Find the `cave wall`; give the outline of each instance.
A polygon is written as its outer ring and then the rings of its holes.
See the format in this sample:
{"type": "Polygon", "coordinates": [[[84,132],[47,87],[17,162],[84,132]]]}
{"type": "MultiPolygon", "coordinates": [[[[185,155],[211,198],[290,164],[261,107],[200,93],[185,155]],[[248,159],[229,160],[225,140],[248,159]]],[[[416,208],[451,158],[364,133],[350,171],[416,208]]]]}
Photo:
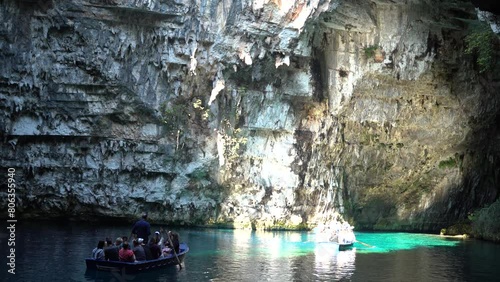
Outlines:
{"type": "Polygon", "coordinates": [[[319,136],[321,141],[316,150],[335,167],[344,170],[347,199],[344,203],[357,226],[367,228],[397,230],[437,230],[467,216],[477,207],[493,201],[498,197],[498,178],[496,174],[498,158],[491,139],[482,141],[479,132],[486,132],[494,140],[498,137],[497,120],[497,78],[477,74],[472,61],[464,55],[463,37],[468,25],[464,19],[474,18],[466,5],[447,3],[435,6],[423,1],[396,5],[387,1],[361,2],[340,6],[334,13],[325,15],[323,36],[318,39],[324,64],[323,71],[328,89],[329,112],[333,114],[332,126],[327,125],[319,136]],[[372,46],[372,53],[367,60],[368,47],[361,50],[360,46],[372,46]],[[339,128],[332,139],[331,126],[339,128]],[[362,11],[359,15],[351,11],[362,11]],[[344,15],[358,16],[352,18],[344,15]]]}
{"type": "Polygon", "coordinates": [[[467,2],[393,1],[248,1],[244,0],[206,1],[160,0],[126,1],[3,1],[0,11],[5,23],[0,32],[2,67],[0,71],[1,131],[1,167],[16,167],[18,207],[24,217],[63,216],[77,219],[103,217],[131,219],[146,209],[152,221],[257,228],[297,228],[311,226],[320,221],[343,216],[360,228],[428,231],[447,226],[467,216],[471,211],[498,198],[498,72],[479,73],[474,56],[464,53],[468,22],[478,20],[473,5],[467,2]]]}

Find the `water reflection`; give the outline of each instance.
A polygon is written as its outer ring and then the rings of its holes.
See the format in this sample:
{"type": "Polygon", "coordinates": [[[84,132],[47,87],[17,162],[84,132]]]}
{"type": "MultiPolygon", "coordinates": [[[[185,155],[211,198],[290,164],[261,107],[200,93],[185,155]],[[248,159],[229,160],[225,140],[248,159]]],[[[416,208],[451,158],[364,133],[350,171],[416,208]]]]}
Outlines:
{"type": "MultiPolygon", "coordinates": [[[[270,281],[283,281],[292,279],[292,268],[289,261],[286,257],[293,248],[286,240],[283,240],[282,234],[275,232],[266,232],[242,230],[233,230],[231,238],[225,238],[227,242],[231,242],[230,247],[225,254],[216,258],[217,271],[214,271],[215,277],[211,277],[211,281],[227,281],[229,277],[237,278],[237,281],[255,281],[256,277],[265,277],[270,281]]],[[[301,239],[293,234],[290,238],[296,241],[301,239]]]]}
{"type": "Polygon", "coordinates": [[[333,243],[316,243],[311,234],[306,232],[271,232],[240,230],[177,229],[183,241],[190,245],[190,251],[185,258],[183,270],[173,267],[128,276],[117,273],[86,271],[84,259],[89,256],[97,241],[105,237],[122,235],[130,232],[130,226],[92,226],[81,224],[68,224],[62,225],[33,223],[20,225],[18,239],[16,243],[17,273],[15,277],[5,276],[5,270],[0,273],[0,281],[149,281],[306,281],[495,281],[500,275],[498,264],[500,260],[500,245],[477,241],[447,240],[439,237],[419,234],[389,233],[356,233],[357,239],[375,247],[371,248],[357,243],[352,250],[339,251],[333,243]]]}
{"type": "Polygon", "coordinates": [[[338,245],[330,243],[319,243],[314,247],[315,267],[315,271],[318,277],[330,277],[335,280],[350,279],[355,270],[356,250],[355,248],[348,250],[339,251],[338,245]]]}

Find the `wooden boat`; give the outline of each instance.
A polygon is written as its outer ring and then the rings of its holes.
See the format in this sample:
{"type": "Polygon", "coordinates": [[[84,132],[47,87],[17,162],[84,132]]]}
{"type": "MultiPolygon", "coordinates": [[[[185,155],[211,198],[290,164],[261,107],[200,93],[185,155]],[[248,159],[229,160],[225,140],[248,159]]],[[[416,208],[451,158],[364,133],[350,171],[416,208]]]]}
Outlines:
{"type": "Polygon", "coordinates": [[[339,247],[339,249],[340,251],[349,249],[353,247],[354,243],[355,242],[348,242],[346,243],[338,243],[339,247]]]}
{"type": "Polygon", "coordinates": [[[346,250],[352,248],[354,244],[355,240],[355,236],[353,232],[351,231],[342,231],[344,232],[336,233],[337,232],[331,233],[324,232],[318,233],[316,233],[316,238],[315,238],[317,243],[331,243],[337,245],[338,245],[338,250],[346,250]]]}
{"type": "Polygon", "coordinates": [[[182,263],[186,254],[189,250],[189,247],[185,243],[181,243],[179,247],[180,251],[177,255],[177,257],[173,254],[169,256],[156,259],[152,260],[133,262],[109,261],[97,260],[90,258],[85,259],[86,263],[87,270],[114,271],[129,273],[134,273],[167,267],[179,264],[179,260],[182,263]]]}

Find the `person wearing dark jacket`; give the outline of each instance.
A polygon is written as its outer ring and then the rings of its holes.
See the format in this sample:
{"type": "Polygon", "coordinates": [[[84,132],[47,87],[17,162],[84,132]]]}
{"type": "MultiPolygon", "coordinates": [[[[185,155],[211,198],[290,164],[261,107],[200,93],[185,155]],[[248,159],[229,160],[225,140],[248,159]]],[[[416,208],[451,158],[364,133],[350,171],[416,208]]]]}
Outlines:
{"type": "Polygon", "coordinates": [[[104,248],[104,250],[105,260],[112,261],[119,261],[119,251],[123,241],[121,237],[118,237],[115,242],[115,245],[104,248]]]}
{"type": "Polygon", "coordinates": [[[139,238],[139,242],[140,242],[142,247],[143,247],[146,257],[146,260],[151,260],[153,259],[151,249],[150,251],[150,246],[146,244],[145,243],[142,239],[143,238],[139,238]]]}
{"type": "Polygon", "coordinates": [[[149,248],[151,252],[152,258],[152,259],[156,259],[160,257],[161,255],[161,249],[159,245],[158,247],[157,241],[155,238],[151,238],[151,239],[149,243],[149,248]]]}
{"type": "Polygon", "coordinates": [[[137,236],[135,238],[141,238],[146,242],[148,242],[148,238],[151,233],[150,228],[150,224],[146,221],[147,219],[147,213],[143,214],[141,219],[134,224],[131,234],[130,238],[134,238],[133,236],[133,235],[137,236]]]}
{"type": "Polygon", "coordinates": [[[133,243],[133,252],[137,261],[145,261],[146,259],[146,255],[144,249],[140,243],[139,244],[138,240],[134,240],[133,243]]]}

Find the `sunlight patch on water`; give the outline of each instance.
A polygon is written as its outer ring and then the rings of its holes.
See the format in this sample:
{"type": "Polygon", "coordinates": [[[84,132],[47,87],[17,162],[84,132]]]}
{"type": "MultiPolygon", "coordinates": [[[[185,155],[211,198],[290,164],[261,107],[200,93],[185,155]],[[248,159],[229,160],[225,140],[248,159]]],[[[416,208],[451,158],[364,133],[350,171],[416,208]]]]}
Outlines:
{"type": "Polygon", "coordinates": [[[356,233],[357,241],[354,246],[358,253],[382,253],[401,250],[408,250],[423,247],[451,246],[450,247],[459,244],[461,239],[453,239],[441,237],[439,235],[423,234],[401,233],[356,233]]]}
{"type": "MultiPolygon", "coordinates": [[[[315,242],[314,234],[306,232],[257,232],[233,230],[229,231],[205,232],[202,240],[209,242],[213,240],[212,236],[217,236],[217,243],[213,242],[218,247],[215,249],[199,250],[190,254],[190,256],[202,256],[219,255],[237,257],[241,255],[253,257],[266,257],[271,259],[290,258],[308,255],[328,254],[335,256],[344,251],[339,251],[337,245],[333,243],[319,243],[315,242]]],[[[404,233],[373,233],[355,232],[358,242],[356,242],[351,250],[357,253],[384,253],[401,250],[408,250],[422,247],[449,246],[454,246],[460,243],[460,239],[453,239],[441,237],[437,235],[404,233]]]]}
{"type": "MultiPolygon", "coordinates": [[[[454,239],[441,237],[437,235],[425,234],[399,233],[370,233],[356,232],[357,241],[351,249],[358,253],[383,253],[401,250],[408,250],[418,248],[430,248],[440,246],[454,246],[460,243],[461,239],[454,239]]],[[[300,237],[294,236],[282,236],[276,237],[268,235],[263,237],[258,236],[253,239],[258,241],[262,247],[257,253],[264,253],[271,257],[292,257],[306,255],[312,253],[317,253],[318,249],[330,253],[339,253],[338,248],[335,244],[325,243],[316,243],[310,235],[300,237]]]]}
{"type": "MultiPolygon", "coordinates": [[[[367,233],[359,232],[355,234],[358,241],[355,243],[352,250],[358,253],[383,253],[401,250],[408,250],[418,248],[430,248],[440,246],[448,246],[453,247],[460,243],[462,239],[445,238],[438,235],[424,234],[400,233],[367,233]]],[[[277,258],[282,257],[292,257],[306,255],[312,253],[317,253],[319,249],[325,252],[334,254],[340,252],[335,244],[325,243],[317,243],[312,240],[309,235],[305,237],[289,237],[285,236],[275,237],[270,235],[262,237],[258,236],[253,239],[258,241],[258,245],[263,246],[257,249],[254,253],[259,255],[263,253],[271,257],[277,258]]]]}

